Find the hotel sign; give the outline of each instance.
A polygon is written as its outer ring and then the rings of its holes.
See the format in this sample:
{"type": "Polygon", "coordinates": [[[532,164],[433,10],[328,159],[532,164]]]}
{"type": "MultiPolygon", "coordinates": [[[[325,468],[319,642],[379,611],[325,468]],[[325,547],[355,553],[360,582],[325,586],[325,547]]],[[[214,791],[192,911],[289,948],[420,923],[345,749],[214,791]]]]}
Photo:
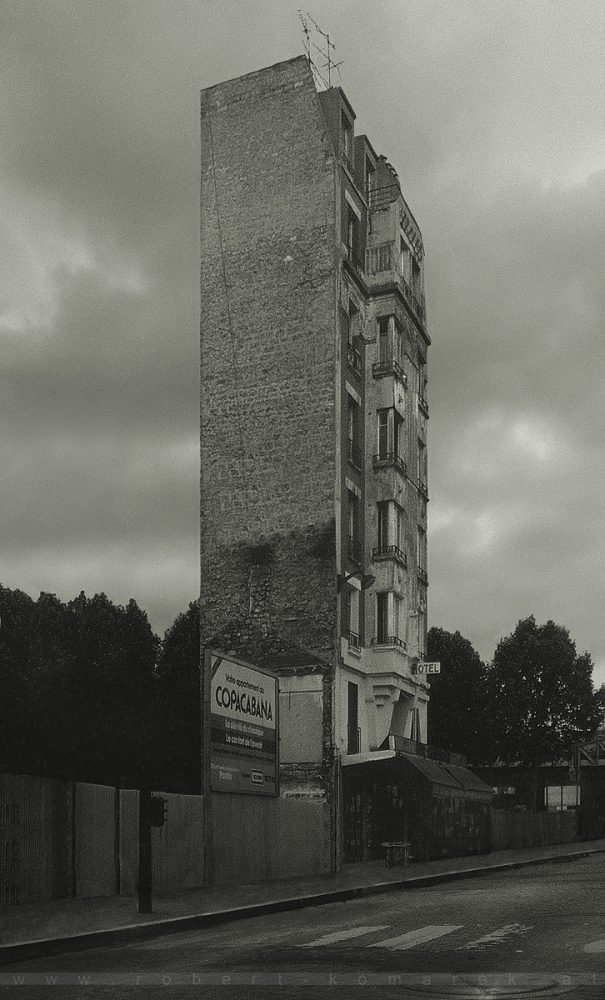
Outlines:
{"type": "Polygon", "coordinates": [[[211,748],[210,752],[211,786],[213,791],[262,795],[278,795],[278,682],[276,676],[228,656],[213,651],[211,655],[211,748]]]}
{"type": "Polygon", "coordinates": [[[433,675],[440,674],[441,670],[441,665],[440,661],[428,662],[422,662],[420,661],[413,665],[413,673],[419,675],[433,675]]]}

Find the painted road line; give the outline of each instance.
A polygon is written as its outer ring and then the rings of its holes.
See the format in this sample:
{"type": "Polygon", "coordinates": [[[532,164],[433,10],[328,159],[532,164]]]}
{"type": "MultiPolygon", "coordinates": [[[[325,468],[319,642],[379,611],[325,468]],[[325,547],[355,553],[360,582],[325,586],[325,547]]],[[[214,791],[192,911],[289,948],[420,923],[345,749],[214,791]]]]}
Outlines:
{"type": "Polygon", "coordinates": [[[451,933],[460,929],[465,925],[429,925],[396,937],[391,938],[371,945],[368,947],[375,947],[386,948],[392,950],[405,950],[410,949],[434,939],[451,933]]]}
{"type": "Polygon", "coordinates": [[[533,925],[522,925],[518,923],[512,923],[514,924],[504,925],[479,938],[460,946],[457,950],[469,950],[502,944],[512,937],[517,935],[524,934],[533,929],[533,925]]]}
{"type": "Polygon", "coordinates": [[[340,930],[326,935],[309,943],[299,945],[300,948],[309,948],[325,946],[350,939],[357,938],[369,933],[381,931],[388,928],[389,924],[379,926],[367,926],[350,928],[345,930],[340,930]]]}

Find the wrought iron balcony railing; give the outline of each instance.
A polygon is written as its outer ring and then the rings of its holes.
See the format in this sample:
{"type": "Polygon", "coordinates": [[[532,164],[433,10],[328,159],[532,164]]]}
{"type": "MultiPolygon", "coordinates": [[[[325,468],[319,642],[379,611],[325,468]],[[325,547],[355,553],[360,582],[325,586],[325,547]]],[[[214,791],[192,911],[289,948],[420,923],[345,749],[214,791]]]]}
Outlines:
{"type": "Polygon", "coordinates": [[[428,403],[425,397],[421,393],[418,396],[418,405],[419,409],[423,412],[428,419],[429,414],[428,403]]]}
{"type": "Polygon", "coordinates": [[[395,635],[380,634],[379,636],[371,638],[371,646],[394,646],[407,649],[407,645],[405,641],[399,637],[395,635]]]}
{"type": "Polygon", "coordinates": [[[417,566],[417,576],[419,581],[426,586],[428,586],[428,574],[426,569],[420,566],[417,566]]]}
{"type": "Polygon", "coordinates": [[[348,644],[350,649],[360,650],[361,646],[360,638],[359,634],[353,631],[348,631],[348,644]]]}
{"type": "Polygon", "coordinates": [[[380,360],[372,364],[372,373],[374,378],[378,378],[393,375],[405,386],[407,385],[407,377],[402,367],[398,361],[394,359],[380,360]]]}
{"type": "Polygon", "coordinates": [[[396,468],[404,475],[407,473],[407,466],[405,460],[396,452],[379,452],[373,456],[373,465],[375,469],[387,466],[392,466],[396,468]]]}
{"type": "Polygon", "coordinates": [[[391,558],[395,559],[403,565],[407,567],[407,558],[405,553],[396,545],[380,545],[372,549],[372,557],[374,560],[391,558]]]}
{"type": "Polygon", "coordinates": [[[428,488],[427,484],[421,479],[418,479],[417,486],[418,490],[427,501],[429,500],[428,488]]]}

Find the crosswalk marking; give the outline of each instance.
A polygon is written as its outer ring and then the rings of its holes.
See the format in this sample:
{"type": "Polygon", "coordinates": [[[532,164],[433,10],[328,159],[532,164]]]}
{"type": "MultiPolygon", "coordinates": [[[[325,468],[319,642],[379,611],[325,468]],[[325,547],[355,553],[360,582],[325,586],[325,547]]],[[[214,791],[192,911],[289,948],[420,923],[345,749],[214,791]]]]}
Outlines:
{"type": "Polygon", "coordinates": [[[392,950],[407,950],[434,939],[461,929],[465,925],[430,925],[411,931],[405,934],[372,944],[370,947],[375,947],[386,948],[392,950]]]}
{"type": "Polygon", "coordinates": [[[372,932],[382,931],[390,925],[381,925],[379,926],[370,926],[356,927],[338,931],[324,935],[324,936],[309,943],[298,945],[302,948],[309,948],[329,945],[338,942],[359,937],[372,932]]]}
{"type": "Polygon", "coordinates": [[[532,929],[532,925],[524,925],[517,923],[505,925],[459,947],[457,950],[468,950],[487,946],[500,944],[513,935],[522,934],[532,929]]]}

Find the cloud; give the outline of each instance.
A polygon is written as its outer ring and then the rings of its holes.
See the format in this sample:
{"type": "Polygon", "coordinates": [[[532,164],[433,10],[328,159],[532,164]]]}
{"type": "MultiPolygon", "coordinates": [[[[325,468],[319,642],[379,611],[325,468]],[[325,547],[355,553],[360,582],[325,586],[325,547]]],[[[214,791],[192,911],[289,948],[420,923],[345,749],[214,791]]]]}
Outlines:
{"type": "MultiPolygon", "coordinates": [[[[602,440],[605,285],[604,63],[601,50],[605,11],[599,0],[574,5],[545,0],[506,5],[499,0],[423,0],[327,3],[316,0],[310,11],[335,42],[346,92],[357,112],[357,126],[395,166],[424,235],[429,329],[430,468],[429,551],[431,622],[466,633],[486,658],[521,616],[554,617],[605,665],[605,636],[601,627],[604,457],[602,440]]],[[[2,5],[0,47],[5,85],[0,94],[2,231],[0,261],[6,278],[0,297],[0,452],[3,462],[1,579],[6,586],[57,591],[67,598],[83,588],[104,590],[116,600],[136,596],[161,632],[198,591],[198,521],[199,89],[301,52],[302,40],[296,5],[282,0],[162,3],[157,0],[8,2],[2,5]]]]}

